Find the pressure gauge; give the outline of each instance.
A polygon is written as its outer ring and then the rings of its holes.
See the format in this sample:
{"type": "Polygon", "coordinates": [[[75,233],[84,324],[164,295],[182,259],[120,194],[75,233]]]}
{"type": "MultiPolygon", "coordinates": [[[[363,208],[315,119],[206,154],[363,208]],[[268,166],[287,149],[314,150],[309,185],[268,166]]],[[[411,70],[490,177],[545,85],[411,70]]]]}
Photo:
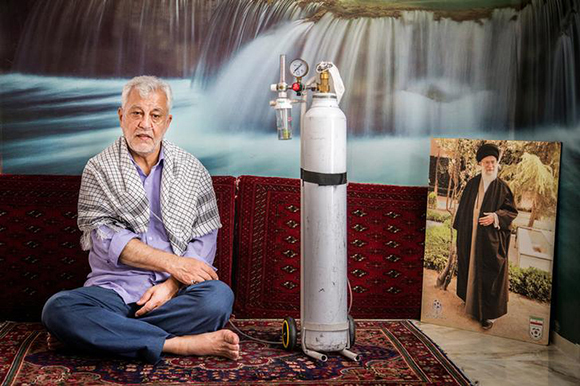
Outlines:
{"type": "Polygon", "coordinates": [[[297,78],[301,78],[305,76],[308,72],[309,71],[309,67],[307,63],[302,59],[295,59],[290,63],[289,68],[290,71],[293,76],[297,78]]]}

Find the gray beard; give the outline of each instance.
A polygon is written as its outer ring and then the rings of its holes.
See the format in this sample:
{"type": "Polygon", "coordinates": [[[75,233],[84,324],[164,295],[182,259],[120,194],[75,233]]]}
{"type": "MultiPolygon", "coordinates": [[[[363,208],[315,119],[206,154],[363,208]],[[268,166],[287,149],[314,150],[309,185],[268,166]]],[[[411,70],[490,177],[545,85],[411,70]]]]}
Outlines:
{"type": "Polygon", "coordinates": [[[490,183],[494,181],[497,177],[498,171],[497,167],[491,174],[486,173],[485,170],[482,170],[481,177],[482,175],[482,179],[484,186],[484,191],[486,191],[490,183]]]}

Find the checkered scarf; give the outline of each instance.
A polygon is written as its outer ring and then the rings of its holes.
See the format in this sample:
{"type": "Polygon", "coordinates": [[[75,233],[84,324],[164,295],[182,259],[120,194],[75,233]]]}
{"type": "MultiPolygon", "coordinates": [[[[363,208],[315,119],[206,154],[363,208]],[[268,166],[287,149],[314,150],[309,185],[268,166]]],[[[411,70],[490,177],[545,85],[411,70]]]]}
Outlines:
{"type": "MultiPolygon", "coordinates": [[[[128,229],[138,234],[147,232],[150,215],[150,205],[136,168],[132,161],[124,137],[120,138],[102,152],[89,160],[83,172],[78,205],[78,226],[82,232],[81,245],[85,251],[92,247],[90,232],[104,225],[114,230],[128,229]]],[[[161,192],[160,197],[162,220],[175,254],[182,255],[193,238],[200,237],[221,227],[215,195],[210,175],[200,162],[193,156],[170,142],[163,140],[164,162],[161,180],[161,192]]]]}

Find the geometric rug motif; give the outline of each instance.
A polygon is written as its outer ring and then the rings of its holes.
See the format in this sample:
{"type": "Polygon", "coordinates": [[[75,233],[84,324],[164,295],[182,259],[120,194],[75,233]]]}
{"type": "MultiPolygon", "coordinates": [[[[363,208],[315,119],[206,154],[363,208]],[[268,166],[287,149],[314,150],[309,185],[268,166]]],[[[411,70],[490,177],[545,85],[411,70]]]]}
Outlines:
{"type": "MultiPolygon", "coordinates": [[[[350,314],[357,318],[397,319],[419,318],[421,302],[422,265],[425,232],[426,188],[353,183],[349,183],[347,190],[347,253],[348,275],[353,295],[353,304],[350,314]]],[[[238,242],[234,285],[236,296],[235,313],[238,318],[265,318],[291,316],[298,317],[300,305],[300,180],[296,179],[270,177],[239,176],[237,211],[239,217],[237,230],[238,242]]]]}
{"type": "Polygon", "coordinates": [[[0,293],[0,320],[22,320],[35,321],[40,320],[40,314],[45,301],[53,294],[63,289],[71,289],[82,285],[90,271],[87,252],[81,250],[79,243],[80,233],[77,224],[77,207],[80,182],[80,176],[36,176],[0,175],[0,282],[2,286],[0,293]]]}
{"type": "MultiPolygon", "coordinates": [[[[90,270],[87,252],[81,250],[79,243],[81,235],[77,225],[77,208],[79,189],[81,180],[81,176],[23,175],[0,175],[0,282],[2,286],[0,292],[0,320],[39,321],[41,310],[47,299],[58,291],[82,286],[90,270]]],[[[219,230],[215,265],[221,280],[231,285],[236,179],[228,176],[213,176],[212,180],[223,227],[219,230]]]]}
{"type": "Polygon", "coordinates": [[[212,176],[212,182],[215,194],[222,227],[218,232],[216,255],[214,262],[220,280],[231,286],[232,282],[233,257],[234,243],[235,215],[236,178],[231,176],[212,176]]]}
{"type": "MultiPolygon", "coordinates": [[[[241,357],[237,362],[216,357],[166,356],[156,365],[114,358],[95,357],[49,351],[46,344],[47,333],[39,323],[24,323],[6,322],[0,325],[0,384],[5,385],[39,384],[44,385],[103,385],[152,384],[175,385],[179,384],[196,385],[240,384],[275,385],[304,384],[329,385],[401,384],[410,385],[470,385],[469,380],[441,351],[431,340],[409,321],[357,321],[356,345],[351,349],[363,357],[358,363],[332,353],[328,354],[328,361],[324,363],[314,361],[300,351],[288,352],[278,346],[252,341],[241,336],[241,357]]],[[[280,341],[281,320],[235,320],[236,325],[244,332],[261,340],[280,341]]]]}

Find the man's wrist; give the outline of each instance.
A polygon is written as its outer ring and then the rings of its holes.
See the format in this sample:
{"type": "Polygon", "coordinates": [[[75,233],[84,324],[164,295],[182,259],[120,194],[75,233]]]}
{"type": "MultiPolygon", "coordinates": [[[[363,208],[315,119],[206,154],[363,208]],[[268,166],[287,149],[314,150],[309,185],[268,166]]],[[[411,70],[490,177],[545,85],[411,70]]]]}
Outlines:
{"type": "Polygon", "coordinates": [[[126,265],[158,272],[165,272],[169,273],[173,276],[179,268],[179,256],[161,250],[150,246],[137,239],[131,239],[124,248],[119,258],[120,262],[126,265]]]}
{"type": "Polygon", "coordinates": [[[183,285],[176,279],[172,276],[171,276],[166,280],[165,284],[169,286],[173,293],[174,294],[178,292],[181,288],[183,285]]]}
{"type": "Polygon", "coordinates": [[[172,278],[175,276],[175,273],[178,269],[180,262],[181,257],[174,254],[168,253],[167,254],[169,255],[167,259],[165,259],[166,263],[164,269],[164,271],[170,274],[172,278]]]}

